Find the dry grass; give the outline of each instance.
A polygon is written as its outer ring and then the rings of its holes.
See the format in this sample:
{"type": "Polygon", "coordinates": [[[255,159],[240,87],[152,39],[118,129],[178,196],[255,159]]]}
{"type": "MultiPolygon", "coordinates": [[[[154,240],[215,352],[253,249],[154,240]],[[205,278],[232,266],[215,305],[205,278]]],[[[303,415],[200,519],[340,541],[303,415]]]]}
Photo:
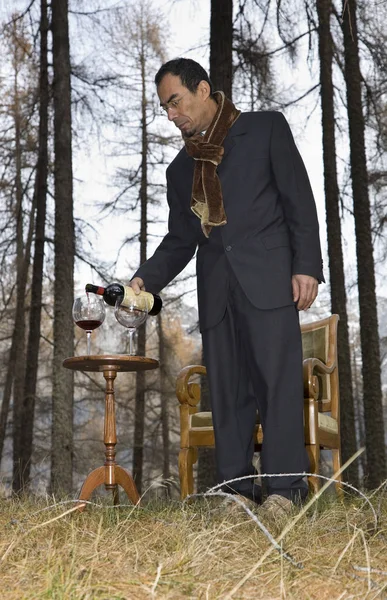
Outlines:
{"type": "MultiPolygon", "coordinates": [[[[283,548],[302,568],[296,568],[274,548],[257,568],[253,568],[272,545],[259,527],[241,507],[227,508],[227,504],[202,498],[190,504],[153,502],[141,507],[126,506],[117,509],[103,502],[89,506],[84,513],[72,512],[73,504],[56,504],[47,500],[1,500],[0,574],[2,599],[104,599],[109,600],[158,598],[177,599],[253,599],[342,600],[352,598],[373,600],[387,598],[387,503],[386,492],[381,491],[370,499],[379,517],[379,524],[375,529],[372,508],[361,500],[348,496],[345,501],[319,499],[282,539],[283,548]]],[[[268,527],[276,538],[281,530],[275,526],[268,527]]]]}

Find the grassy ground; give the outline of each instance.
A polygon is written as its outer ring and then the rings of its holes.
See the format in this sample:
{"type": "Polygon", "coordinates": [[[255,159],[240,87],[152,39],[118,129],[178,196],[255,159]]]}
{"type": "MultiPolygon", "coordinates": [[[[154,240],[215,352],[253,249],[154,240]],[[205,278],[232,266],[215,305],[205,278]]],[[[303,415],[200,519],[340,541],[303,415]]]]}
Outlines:
{"type": "Polygon", "coordinates": [[[387,598],[387,493],[385,489],[369,498],[378,518],[377,527],[371,506],[360,499],[347,496],[345,501],[319,499],[296,524],[267,524],[268,530],[278,539],[286,556],[273,546],[267,535],[244,509],[215,499],[208,501],[202,498],[190,504],[153,502],[140,507],[127,506],[116,508],[102,502],[90,505],[83,513],[67,511],[74,509],[72,503],[56,503],[51,500],[0,500],[0,599],[80,599],[133,600],[151,598],[184,599],[297,599],[330,600],[387,598]]]}

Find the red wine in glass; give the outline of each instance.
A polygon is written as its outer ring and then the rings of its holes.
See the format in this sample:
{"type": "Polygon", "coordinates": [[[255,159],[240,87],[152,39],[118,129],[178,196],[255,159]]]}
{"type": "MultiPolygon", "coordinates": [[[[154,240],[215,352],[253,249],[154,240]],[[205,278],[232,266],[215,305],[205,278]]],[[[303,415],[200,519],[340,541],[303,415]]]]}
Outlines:
{"type": "Polygon", "coordinates": [[[102,323],[102,321],[98,320],[89,320],[85,319],[87,320],[80,320],[75,322],[77,326],[87,331],[91,331],[99,327],[102,323]]]}
{"type": "Polygon", "coordinates": [[[82,329],[86,331],[87,339],[87,355],[91,355],[90,339],[92,331],[100,326],[104,320],[106,312],[104,302],[100,296],[84,294],[82,297],[75,298],[72,313],[75,324],[82,329]]]}

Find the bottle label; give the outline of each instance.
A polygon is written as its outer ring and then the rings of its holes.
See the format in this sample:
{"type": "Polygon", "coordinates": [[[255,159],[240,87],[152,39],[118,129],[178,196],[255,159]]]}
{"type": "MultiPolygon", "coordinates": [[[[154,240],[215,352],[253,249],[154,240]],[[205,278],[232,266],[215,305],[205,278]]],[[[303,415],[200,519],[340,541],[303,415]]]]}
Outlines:
{"type": "Polygon", "coordinates": [[[139,295],[136,295],[132,288],[128,286],[124,286],[124,296],[121,305],[128,307],[130,306],[134,298],[136,298],[136,304],[140,310],[145,310],[149,313],[152,309],[154,304],[154,298],[152,294],[148,292],[141,291],[139,295]]]}

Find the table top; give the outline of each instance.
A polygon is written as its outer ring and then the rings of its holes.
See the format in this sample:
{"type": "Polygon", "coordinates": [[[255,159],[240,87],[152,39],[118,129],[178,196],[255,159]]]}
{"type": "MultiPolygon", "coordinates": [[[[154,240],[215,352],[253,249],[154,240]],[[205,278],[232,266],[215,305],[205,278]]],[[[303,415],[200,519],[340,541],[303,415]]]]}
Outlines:
{"type": "Polygon", "coordinates": [[[154,359],[146,357],[125,355],[84,355],[86,356],[68,357],[63,362],[63,366],[69,369],[83,371],[103,372],[107,370],[124,371],[122,372],[151,370],[159,367],[159,362],[154,359]]]}

